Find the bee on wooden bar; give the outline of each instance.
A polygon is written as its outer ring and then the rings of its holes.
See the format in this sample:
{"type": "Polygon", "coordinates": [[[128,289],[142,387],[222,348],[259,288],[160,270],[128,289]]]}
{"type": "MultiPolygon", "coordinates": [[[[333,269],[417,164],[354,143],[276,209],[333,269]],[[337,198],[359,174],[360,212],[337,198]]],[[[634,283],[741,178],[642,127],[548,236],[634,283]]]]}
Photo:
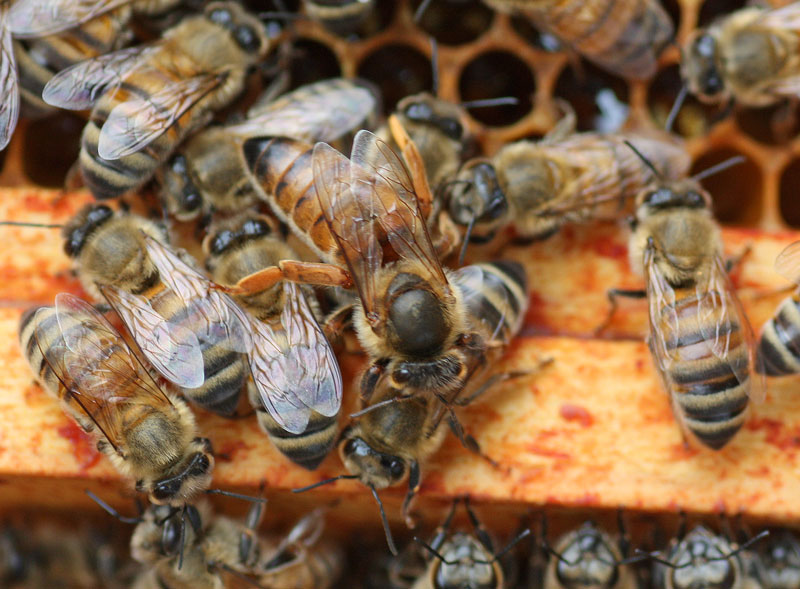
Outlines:
{"type": "Polygon", "coordinates": [[[800,18],[800,3],[794,2],[780,8],[770,9],[758,6],[750,6],[723,16],[708,27],[695,29],[685,42],[681,63],[681,72],[690,92],[704,102],[723,103],[733,99],[746,106],[759,107],[771,105],[789,98],[795,99],[800,93],[800,63],[798,23],[800,18]]]}
{"type": "Polygon", "coordinates": [[[651,78],[656,72],[659,55],[673,39],[674,29],[671,19],[657,0],[486,0],[488,5],[499,11],[521,13],[527,16],[540,28],[553,34],[587,59],[612,73],[628,79],[642,80],[651,78]]]}
{"type": "Polygon", "coordinates": [[[150,501],[158,505],[181,506],[209,487],[214,461],[209,440],[198,436],[194,417],[184,402],[161,390],[120,335],[100,313],[81,299],[64,292],[56,296],[55,307],[44,307],[23,316],[20,326],[20,344],[33,372],[46,391],[60,400],[64,411],[97,440],[97,446],[123,475],[135,480],[137,490],[148,494],[150,501]]]}
{"type": "Polygon", "coordinates": [[[79,162],[83,178],[96,198],[105,199],[121,195],[145,183],[189,132],[207,123],[213,112],[229,104],[242,91],[248,70],[262,59],[273,44],[263,23],[233,2],[212,2],[206,6],[203,15],[189,17],[163,34],[163,38],[152,44],[125,49],[82,62],[60,72],[49,81],[42,96],[47,104],[72,109],[86,109],[94,105],[90,119],[83,133],[79,162]]]}
{"type": "Polygon", "coordinates": [[[201,214],[209,216],[212,212],[233,213],[241,211],[255,203],[260,195],[243,161],[242,146],[248,138],[286,137],[302,141],[320,141],[333,142],[368,121],[377,108],[377,100],[371,91],[356,82],[340,78],[335,78],[307,85],[275,99],[267,93],[249,110],[245,121],[229,125],[208,127],[191,136],[167,165],[160,169],[159,175],[163,189],[162,193],[168,212],[181,220],[189,220],[201,214]]]}
{"type": "Polygon", "coordinates": [[[614,313],[617,296],[647,297],[650,321],[650,347],[656,367],[670,396],[674,413],[686,432],[691,434],[707,447],[718,450],[728,443],[744,423],[749,400],[761,401],[765,393],[764,381],[757,374],[756,347],[752,329],[732,286],[722,257],[723,249],[719,227],[713,217],[711,196],[700,186],[699,179],[731,164],[729,160],[692,178],[671,182],[661,179],[642,191],[636,200],[636,213],[629,245],[630,267],[645,277],[646,291],[608,291],[614,313]]]}
{"type": "MultiPolygon", "coordinates": [[[[333,446],[337,432],[337,418],[342,398],[342,380],[336,358],[315,317],[316,301],[311,292],[294,283],[284,282],[259,293],[235,297],[237,301],[252,316],[253,348],[249,356],[254,385],[249,387],[250,402],[257,412],[259,424],[277,448],[293,461],[311,470],[315,469],[333,446]]],[[[222,284],[234,284],[255,270],[276,265],[280,260],[297,258],[294,252],[280,237],[272,223],[265,217],[252,213],[245,214],[213,225],[204,243],[207,254],[206,265],[215,281],[222,284]]]]}

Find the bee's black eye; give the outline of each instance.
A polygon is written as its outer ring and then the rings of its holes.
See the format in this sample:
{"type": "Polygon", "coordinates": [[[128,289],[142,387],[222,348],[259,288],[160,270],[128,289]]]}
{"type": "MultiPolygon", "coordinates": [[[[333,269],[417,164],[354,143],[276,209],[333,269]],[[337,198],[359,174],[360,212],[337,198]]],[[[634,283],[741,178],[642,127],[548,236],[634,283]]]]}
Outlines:
{"type": "Polygon", "coordinates": [[[462,139],[463,131],[463,127],[459,121],[451,118],[443,118],[438,120],[438,125],[445,135],[452,139],[459,141],[462,139]]]}
{"type": "Polygon", "coordinates": [[[243,224],[241,231],[242,234],[250,236],[268,235],[271,233],[271,229],[268,224],[261,220],[255,219],[250,219],[243,224]]]}
{"type": "Polygon", "coordinates": [[[421,102],[416,102],[408,105],[405,109],[405,115],[410,119],[416,121],[428,121],[433,116],[433,112],[431,108],[427,103],[421,102]]]}
{"type": "Polygon", "coordinates": [[[173,518],[171,518],[165,522],[162,534],[162,548],[165,555],[173,555],[177,553],[180,547],[182,532],[182,522],[173,518]]]}
{"type": "Polygon", "coordinates": [[[213,239],[211,243],[210,250],[213,255],[218,255],[227,249],[230,245],[234,238],[234,234],[230,230],[225,230],[218,233],[213,239]]]}
{"type": "Polygon", "coordinates": [[[230,11],[226,9],[222,8],[215,8],[208,13],[209,20],[226,28],[230,28],[232,21],[232,16],[230,11]]]}
{"type": "Polygon", "coordinates": [[[250,26],[240,25],[234,28],[233,34],[237,43],[242,49],[248,53],[256,53],[260,50],[261,44],[260,38],[250,26]]]}
{"type": "Polygon", "coordinates": [[[405,466],[402,460],[394,457],[383,457],[381,460],[381,466],[389,471],[393,480],[399,480],[404,474],[405,470],[405,466]]]}

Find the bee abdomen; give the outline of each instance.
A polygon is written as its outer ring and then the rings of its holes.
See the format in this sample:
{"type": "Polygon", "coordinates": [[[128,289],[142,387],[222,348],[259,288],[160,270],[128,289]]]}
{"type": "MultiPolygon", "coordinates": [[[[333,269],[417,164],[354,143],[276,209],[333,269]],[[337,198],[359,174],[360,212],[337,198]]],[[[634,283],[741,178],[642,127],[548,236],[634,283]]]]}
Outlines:
{"type": "Polygon", "coordinates": [[[528,304],[527,280],[524,269],[520,264],[512,261],[501,260],[477,265],[483,273],[483,283],[480,291],[473,292],[467,288],[465,294],[469,300],[468,307],[473,317],[498,332],[493,336],[507,344],[519,329],[524,314],[528,304]]]}
{"type": "Polygon", "coordinates": [[[337,432],[337,418],[324,416],[316,412],[312,412],[307,429],[302,433],[297,435],[289,433],[278,424],[261,405],[260,399],[252,404],[257,407],[259,423],[277,449],[295,463],[309,470],[314,470],[328,454],[335,443],[337,432]]]}
{"type": "Polygon", "coordinates": [[[779,376],[800,373],[800,302],[796,295],[784,300],[773,318],[767,321],[763,328],[759,343],[758,352],[761,361],[757,363],[757,367],[763,366],[764,373],[770,376],[779,376]]]}
{"type": "Polygon", "coordinates": [[[249,374],[249,370],[244,355],[226,348],[218,344],[210,344],[201,342],[205,377],[203,385],[195,389],[182,389],[182,393],[193,402],[208,410],[223,416],[231,416],[236,411],[240,395],[246,384],[249,374]]]}

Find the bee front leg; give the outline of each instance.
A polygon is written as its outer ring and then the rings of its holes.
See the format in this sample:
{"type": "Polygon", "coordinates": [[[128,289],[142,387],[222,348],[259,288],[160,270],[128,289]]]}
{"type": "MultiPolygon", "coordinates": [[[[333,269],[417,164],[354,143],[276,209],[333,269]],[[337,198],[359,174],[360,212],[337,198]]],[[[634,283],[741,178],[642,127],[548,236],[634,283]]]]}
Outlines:
{"type": "Polygon", "coordinates": [[[607,295],[609,302],[609,309],[605,319],[595,330],[594,335],[596,336],[601,334],[610,324],[618,306],[617,298],[622,297],[636,299],[642,299],[646,298],[647,294],[645,290],[611,289],[607,291],[607,295]]]}
{"type": "Polygon", "coordinates": [[[448,421],[451,430],[466,449],[482,458],[495,468],[500,468],[499,464],[489,456],[482,452],[477,441],[472,435],[468,434],[464,431],[463,427],[452,409],[448,407],[449,416],[448,421]]]}
{"type": "Polygon", "coordinates": [[[480,387],[467,397],[453,401],[453,404],[459,406],[465,406],[470,404],[486,392],[495,386],[505,381],[526,376],[530,376],[537,373],[547,366],[553,363],[554,359],[549,357],[540,360],[535,367],[529,370],[504,372],[495,374],[488,378],[480,387]]]}

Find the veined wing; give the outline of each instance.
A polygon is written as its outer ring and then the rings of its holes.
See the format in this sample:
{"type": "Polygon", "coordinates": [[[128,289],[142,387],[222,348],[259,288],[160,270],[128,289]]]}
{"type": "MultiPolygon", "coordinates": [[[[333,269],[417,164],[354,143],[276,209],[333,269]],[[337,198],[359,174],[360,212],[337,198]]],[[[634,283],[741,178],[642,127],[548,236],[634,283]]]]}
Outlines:
{"type": "Polygon", "coordinates": [[[132,0],[18,0],[11,6],[9,21],[9,27],[14,36],[22,38],[49,35],[67,30],[121,6],[129,4],[132,0]]]}
{"type": "Polygon", "coordinates": [[[201,347],[196,335],[190,330],[166,319],[156,311],[145,297],[133,294],[112,286],[106,286],[99,288],[108,302],[121,318],[133,338],[151,365],[162,375],[177,386],[189,389],[201,387],[204,381],[204,361],[201,347]]]}
{"type": "Polygon", "coordinates": [[[98,144],[98,155],[105,160],[114,160],[137,152],[166,132],[176,121],[193,107],[202,99],[222,83],[226,74],[207,74],[179,81],[164,88],[147,98],[139,97],[122,103],[113,108],[101,129],[98,144]]]}
{"type": "Polygon", "coordinates": [[[796,284],[800,283],[800,240],[786,247],[777,257],[775,263],[775,269],[777,273],[792,282],[796,284]]]}
{"type": "Polygon", "coordinates": [[[161,279],[183,302],[189,317],[198,328],[193,331],[199,340],[217,343],[225,348],[241,353],[248,353],[252,346],[249,316],[227,295],[212,287],[213,283],[185,262],[171,249],[150,236],[144,235],[146,249],[151,260],[158,269],[161,279]]]}
{"type": "Polygon", "coordinates": [[[0,48],[0,94],[3,98],[0,108],[0,150],[4,149],[8,144],[16,127],[19,115],[19,107],[20,101],[18,83],[18,75],[11,34],[8,28],[8,2],[3,2],[0,6],[0,48]]]}

